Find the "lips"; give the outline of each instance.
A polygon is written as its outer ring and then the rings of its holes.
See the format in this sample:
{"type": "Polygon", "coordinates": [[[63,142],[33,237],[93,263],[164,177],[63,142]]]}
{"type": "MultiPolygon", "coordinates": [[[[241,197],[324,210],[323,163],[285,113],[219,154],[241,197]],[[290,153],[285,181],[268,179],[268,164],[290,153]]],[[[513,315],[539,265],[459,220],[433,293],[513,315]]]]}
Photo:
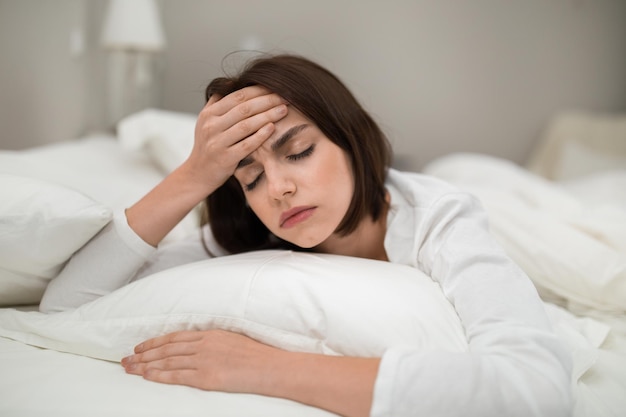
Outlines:
{"type": "Polygon", "coordinates": [[[316,208],[315,206],[300,206],[291,209],[282,213],[279,220],[280,226],[282,228],[289,228],[294,226],[298,224],[312,216],[316,208]]]}

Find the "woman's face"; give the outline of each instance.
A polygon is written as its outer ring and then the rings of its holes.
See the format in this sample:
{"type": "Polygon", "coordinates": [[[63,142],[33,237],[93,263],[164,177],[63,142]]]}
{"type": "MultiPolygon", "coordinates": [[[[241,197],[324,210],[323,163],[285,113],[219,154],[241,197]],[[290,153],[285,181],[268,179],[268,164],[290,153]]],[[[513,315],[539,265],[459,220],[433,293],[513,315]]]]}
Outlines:
{"type": "Polygon", "coordinates": [[[343,219],[350,205],[354,190],[354,180],[348,155],[323,134],[316,125],[291,106],[286,117],[275,123],[276,129],[270,138],[259,148],[241,161],[235,172],[235,176],[242,187],[248,203],[253,211],[272,233],[281,238],[303,248],[312,248],[324,242],[331,237],[343,219]]]}

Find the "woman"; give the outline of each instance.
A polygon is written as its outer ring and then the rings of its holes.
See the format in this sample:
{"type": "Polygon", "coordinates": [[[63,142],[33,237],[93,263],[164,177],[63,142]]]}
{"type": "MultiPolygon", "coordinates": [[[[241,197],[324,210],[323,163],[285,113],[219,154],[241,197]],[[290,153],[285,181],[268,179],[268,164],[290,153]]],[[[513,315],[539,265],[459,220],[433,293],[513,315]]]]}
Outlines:
{"type": "Polygon", "coordinates": [[[78,252],[48,288],[40,309],[54,311],[77,306],[133,280],[169,266],[216,256],[266,248],[285,247],[404,263],[421,269],[438,282],[457,311],[467,333],[468,353],[426,352],[403,348],[390,348],[382,358],[335,357],[282,351],[238,334],[218,330],[174,333],[143,342],[122,363],[127,372],[158,382],[188,385],[202,389],[253,393],[288,398],[348,416],[489,415],[569,415],[571,406],[568,356],[552,332],[533,285],[490,238],[484,212],[473,198],[431,177],[388,170],[389,150],[383,133],[334,74],[305,59],[293,56],[276,56],[254,60],[236,77],[215,79],[207,88],[207,103],[198,118],[194,148],[188,160],[78,252]],[[155,250],[160,241],[192,208],[205,199],[210,226],[203,227],[204,246],[198,238],[155,250]]]}

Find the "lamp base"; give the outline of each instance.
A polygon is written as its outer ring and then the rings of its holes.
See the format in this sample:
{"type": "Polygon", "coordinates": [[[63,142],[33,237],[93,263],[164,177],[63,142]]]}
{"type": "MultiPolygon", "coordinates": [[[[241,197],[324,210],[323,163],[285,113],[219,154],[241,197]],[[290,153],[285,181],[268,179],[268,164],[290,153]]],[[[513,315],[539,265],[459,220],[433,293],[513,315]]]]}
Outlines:
{"type": "Polygon", "coordinates": [[[144,109],[158,107],[159,101],[159,95],[156,70],[156,56],[152,52],[129,50],[114,50],[108,52],[108,91],[107,124],[113,127],[124,117],[144,109]]]}

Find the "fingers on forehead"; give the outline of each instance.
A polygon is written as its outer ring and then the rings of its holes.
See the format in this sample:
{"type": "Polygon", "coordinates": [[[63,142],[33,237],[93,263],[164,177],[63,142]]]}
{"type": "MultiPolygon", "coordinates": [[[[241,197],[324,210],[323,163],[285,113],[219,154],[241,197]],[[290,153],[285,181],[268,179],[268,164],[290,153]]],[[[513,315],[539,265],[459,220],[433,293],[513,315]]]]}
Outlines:
{"type": "Polygon", "coordinates": [[[245,87],[239,90],[237,90],[230,94],[242,93],[245,97],[246,99],[262,95],[271,93],[271,91],[264,87],[258,85],[255,85],[251,86],[245,87]]]}
{"type": "Polygon", "coordinates": [[[258,97],[270,94],[272,92],[262,86],[249,86],[233,92],[222,98],[217,98],[214,108],[218,114],[223,114],[237,105],[258,97]]]}

